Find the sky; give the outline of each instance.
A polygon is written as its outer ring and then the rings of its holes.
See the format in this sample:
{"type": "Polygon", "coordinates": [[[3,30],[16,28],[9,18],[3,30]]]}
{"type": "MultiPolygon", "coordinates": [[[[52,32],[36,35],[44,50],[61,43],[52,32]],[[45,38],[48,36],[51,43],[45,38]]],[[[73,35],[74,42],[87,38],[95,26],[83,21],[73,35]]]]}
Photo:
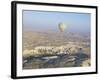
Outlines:
{"type": "Polygon", "coordinates": [[[90,29],[91,25],[90,26],[91,15],[88,13],[77,13],[73,12],[75,13],[71,12],[59,12],[43,11],[33,11],[35,10],[31,11],[27,10],[23,10],[23,29],[26,30],[33,30],[31,29],[36,30],[50,30],[59,31],[58,24],[62,22],[65,24],[66,24],[66,29],[63,31],[68,32],[76,32],[87,33],[85,34],[90,33],[90,29]]]}

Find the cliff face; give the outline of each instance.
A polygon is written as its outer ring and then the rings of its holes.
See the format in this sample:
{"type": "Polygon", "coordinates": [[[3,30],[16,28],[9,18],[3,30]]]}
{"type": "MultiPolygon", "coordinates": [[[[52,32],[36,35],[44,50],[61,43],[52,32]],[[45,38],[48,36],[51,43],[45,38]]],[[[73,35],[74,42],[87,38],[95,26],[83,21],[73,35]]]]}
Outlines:
{"type": "Polygon", "coordinates": [[[40,46],[33,48],[35,49],[28,50],[24,50],[23,52],[23,56],[28,56],[35,55],[33,56],[38,55],[44,55],[49,54],[53,55],[60,54],[71,54],[76,53],[80,51],[80,47],[82,50],[82,46],[74,45],[67,44],[66,46],[56,46],[58,47],[52,46],[40,46]]]}

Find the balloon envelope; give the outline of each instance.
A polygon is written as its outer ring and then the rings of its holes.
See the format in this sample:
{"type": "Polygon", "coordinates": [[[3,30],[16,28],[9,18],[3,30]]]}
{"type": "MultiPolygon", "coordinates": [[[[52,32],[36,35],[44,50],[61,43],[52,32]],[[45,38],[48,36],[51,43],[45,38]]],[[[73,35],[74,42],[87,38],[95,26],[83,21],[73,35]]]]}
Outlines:
{"type": "Polygon", "coordinates": [[[60,22],[58,26],[60,31],[63,32],[65,30],[66,26],[66,25],[67,24],[61,23],[60,22]]]}

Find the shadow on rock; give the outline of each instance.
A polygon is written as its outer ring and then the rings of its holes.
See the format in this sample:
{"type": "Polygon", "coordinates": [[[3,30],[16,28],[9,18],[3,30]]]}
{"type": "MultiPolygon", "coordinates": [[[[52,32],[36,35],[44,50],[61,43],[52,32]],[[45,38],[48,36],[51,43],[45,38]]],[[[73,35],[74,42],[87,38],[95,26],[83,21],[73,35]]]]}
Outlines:
{"type": "Polygon", "coordinates": [[[32,56],[29,58],[28,59],[26,63],[25,63],[23,67],[26,69],[30,69],[31,67],[31,69],[38,68],[51,68],[66,67],[80,67],[83,61],[87,60],[88,58],[89,60],[89,56],[87,54],[83,53],[77,53],[73,54],[63,54],[57,55],[53,56],[55,55],[51,56],[43,56],[45,57],[41,56],[37,57],[32,57],[32,56]]]}

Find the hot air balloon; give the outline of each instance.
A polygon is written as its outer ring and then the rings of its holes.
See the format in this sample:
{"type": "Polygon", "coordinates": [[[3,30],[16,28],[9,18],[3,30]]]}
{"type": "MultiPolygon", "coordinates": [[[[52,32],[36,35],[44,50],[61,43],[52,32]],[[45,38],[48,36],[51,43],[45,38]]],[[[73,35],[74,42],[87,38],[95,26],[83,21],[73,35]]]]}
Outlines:
{"type": "Polygon", "coordinates": [[[61,23],[58,24],[59,29],[61,32],[65,32],[64,31],[66,27],[66,24],[65,24],[61,22],[61,23]]]}

